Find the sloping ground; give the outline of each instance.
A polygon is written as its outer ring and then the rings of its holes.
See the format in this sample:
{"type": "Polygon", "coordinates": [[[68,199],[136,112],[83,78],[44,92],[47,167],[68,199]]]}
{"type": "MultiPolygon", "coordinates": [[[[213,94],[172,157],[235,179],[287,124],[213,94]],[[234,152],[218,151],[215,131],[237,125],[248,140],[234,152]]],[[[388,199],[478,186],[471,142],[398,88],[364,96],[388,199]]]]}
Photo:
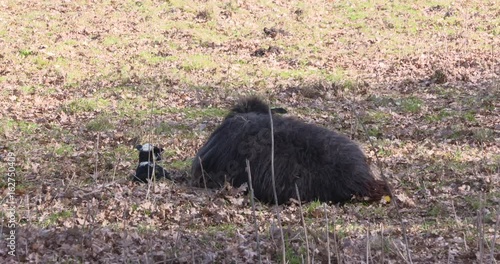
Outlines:
{"type": "Polygon", "coordinates": [[[401,3],[381,1],[273,1],[141,1],[117,2],[59,1],[0,2],[0,18],[0,148],[2,160],[0,186],[3,196],[0,253],[1,263],[28,262],[53,263],[65,262],[230,263],[280,262],[282,245],[274,208],[258,203],[254,218],[249,199],[238,190],[211,191],[191,188],[185,183],[192,157],[238,97],[255,93],[288,110],[290,115],[342,132],[361,144],[376,168],[376,154],[398,201],[408,240],[406,244],[395,206],[380,204],[323,205],[318,203],[280,207],[284,230],[286,261],[299,264],[309,257],[316,263],[361,261],[397,263],[408,262],[406,246],[414,263],[478,263],[499,261],[499,133],[500,59],[499,44],[500,10],[494,1],[478,1],[401,3]],[[134,184],[128,181],[136,165],[135,144],[146,142],[161,144],[166,150],[162,164],[176,176],[176,182],[161,182],[151,186],[134,184]],[[12,250],[11,241],[15,241],[15,257],[8,255],[12,250]],[[8,239],[14,231],[16,240],[8,239]],[[301,221],[302,209],[306,228],[301,221]]]}

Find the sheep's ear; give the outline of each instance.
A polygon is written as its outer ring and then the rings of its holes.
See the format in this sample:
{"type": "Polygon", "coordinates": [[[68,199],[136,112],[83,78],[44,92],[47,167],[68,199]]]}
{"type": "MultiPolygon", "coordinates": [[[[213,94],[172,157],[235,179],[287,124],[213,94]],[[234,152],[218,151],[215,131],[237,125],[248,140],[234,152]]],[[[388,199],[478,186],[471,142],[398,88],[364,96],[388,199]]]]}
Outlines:
{"type": "Polygon", "coordinates": [[[141,151],[142,149],[142,145],[137,145],[136,148],[137,150],[141,151]]]}
{"type": "Polygon", "coordinates": [[[156,151],[158,151],[158,153],[163,153],[164,152],[164,148],[158,147],[156,151]]]}

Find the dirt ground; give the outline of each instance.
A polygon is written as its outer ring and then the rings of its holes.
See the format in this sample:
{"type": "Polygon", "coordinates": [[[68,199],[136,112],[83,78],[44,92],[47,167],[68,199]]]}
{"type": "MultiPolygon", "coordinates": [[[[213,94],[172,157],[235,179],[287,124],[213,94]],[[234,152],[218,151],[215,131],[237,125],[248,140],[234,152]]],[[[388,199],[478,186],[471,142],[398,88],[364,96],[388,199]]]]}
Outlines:
{"type": "Polygon", "coordinates": [[[21,1],[0,0],[0,187],[1,195],[0,258],[2,263],[275,263],[497,263],[500,259],[500,99],[500,9],[497,1],[318,1],[277,1],[259,0],[237,1],[145,1],[21,1]],[[288,111],[287,115],[343,133],[361,145],[378,176],[382,171],[394,192],[393,203],[351,203],[341,206],[316,202],[275,207],[258,203],[253,212],[248,196],[236,189],[204,190],[187,185],[192,158],[238,98],[253,93],[288,111]],[[161,165],[171,172],[175,180],[140,185],[129,181],[138,163],[135,145],[150,142],[166,148],[161,165]],[[282,244],[276,211],[280,216],[286,241],[282,244]]]}

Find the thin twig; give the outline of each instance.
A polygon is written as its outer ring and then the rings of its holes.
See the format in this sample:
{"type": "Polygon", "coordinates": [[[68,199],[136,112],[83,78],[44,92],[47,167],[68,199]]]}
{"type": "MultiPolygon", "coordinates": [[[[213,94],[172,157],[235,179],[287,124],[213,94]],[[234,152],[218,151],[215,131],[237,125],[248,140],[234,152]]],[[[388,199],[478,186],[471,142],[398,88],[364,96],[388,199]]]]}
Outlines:
{"type": "Polygon", "coordinates": [[[384,226],[382,222],[381,224],[381,237],[382,245],[381,258],[381,262],[379,263],[384,263],[385,261],[385,245],[384,230],[384,226]]]}
{"type": "Polygon", "coordinates": [[[259,261],[259,263],[262,263],[262,260],[260,252],[260,243],[259,234],[258,221],[256,215],[255,203],[254,198],[254,192],[252,182],[251,172],[249,160],[247,158],[246,161],[246,168],[248,176],[248,184],[250,192],[250,200],[252,208],[252,215],[254,219],[254,223],[256,235],[256,244],[257,242],[256,249],[259,261]]]}
{"type": "Polygon", "coordinates": [[[285,264],[286,262],[286,253],[284,235],[283,230],[279,208],[278,198],[276,188],[276,184],[274,166],[274,128],[272,115],[271,108],[268,108],[269,117],[270,117],[271,139],[271,174],[273,191],[275,203],[275,208],[280,232],[282,248],[282,263],[285,264]]]}
{"type": "Polygon", "coordinates": [[[336,213],[334,213],[332,219],[333,229],[332,233],[333,231],[334,246],[337,263],[338,264],[342,263],[341,258],[340,250],[339,249],[337,233],[336,227],[337,217],[336,213]]]}
{"type": "Polygon", "coordinates": [[[369,244],[370,238],[370,226],[368,222],[366,237],[366,263],[369,264],[370,262],[370,242],[369,244]]]}
{"type": "Polygon", "coordinates": [[[451,202],[453,214],[455,219],[456,224],[458,225],[459,223],[459,221],[456,211],[454,204],[454,203],[453,199],[451,202]]]}
{"type": "Polygon", "coordinates": [[[121,160],[121,156],[118,160],[119,161],[115,163],[113,167],[113,171],[112,180],[114,182],[116,177],[116,173],[118,164],[120,164],[121,160]]]}
{"type": "Polygon", "coordinates": [[[95,161],[94,174],[92,178],[94,179],[94,182],[97,182],[98,166],[99,147],[100,137],[100,133],[98,133],[97,136],[95,150],[95,161]]]}
{"type": "Polygon", "coordinates": [[[468,251],[468,247],[466,237],[466,233],[464,232],[462,232],[464,244],[464,247],[465,251],[468,251]]]}
{"type": "Polygon", "coordinates": [[[302,223],[304,231],[304,233],[306,244],[306,248],[307,258],[306,263],[310,264],[311,262],[310,254],[309,249],[310,249],[309,245],[307,229],[305,223],[300,196],[299,190],[297,184],[295,184],[295,186],[297,197],[299,204],[299,211],[301,218],[302,223]]]}
{"type": "Polygon", "coordinates": [[[409,263],[409,261],[405,258],[405,254],[403,254],[403,253],[399,248],[394,241],[393,239],[392,243],[398,254],[405,262],[409,263]]]}
{"type": "Polygon", "coordinates": [[[483,198],[483,194],[481,191],[479,199],[480,203],[477,222],[478,228],[478,237],[479,257],[479,263],[481,264],[483,263],[484,255],[484,242],[483,244],[484,238],[484,232],[483,213],[483,205],[484,207],[483,198]]]}
{"type": "Polygon", "coordinates": [[[206,180],[204,170],[202,163],[201,157],[198,156],[199,164],[200,164],[200,168],[202,173],[202,177],[204,185],[205,190],[207,189],[206,180]]]}
{"type": "Polygon", "coordinates": [[[497,211],[495,229],[494,227],[493,239],[491,243],[490,253],[492,261],[493,260],[495,260],[495,248],[497,231],[498,231],[500,223],[500,206],[498,206],[497,211]]]}
{"type": "Polygon", "coordinates": [[[152,167],[148,165],[148,173],[147,175],[149,176],[151,171],[149,170],[152,170],[151,179],[149,180],[146,179],[148,188],[147,189],[146,196],[146,200],[149,200],[150,196],[151,188],[152,187],[155,176],[155,168],[154,157],[152,157],[150,156],[154,156],[154,147],[151,143],[151,147],[153,148],[153,155],[148,155],[148,162],[152,162],[150,161],[151,157],[153,160],[153,167],[152,167]]]}
{"type": "Polygon", "coordinates": [[[150,104],[149,110],[150,110],[148,121],[149,121],[149,129],[147,129],[147,135],[146,133],[147,141],[151,146],[153,155],[148,155],[148,162],[153,162],[153,166],[148,166],[148,177],[150,174],[150,170],[152,170],[151,176],[151,180],[146,182],[148,182],[148,186],[146,196],[146,200],[149,200],[150,196],[151,188],[153,188],[153,193],[155,189],[156,176],[155,174],[156,162],[155,158],[156,156],[154,150],[154,146],[152,143],[152,139],[154,132],[154,124],[155,126],[154,117],[155,119],[154,111],[155,101],[157,97],[157,90],[160,88],[152,86],[153,90],[153,93],[147,93],[154,95],[148,100],[150,104]]]}
{"type": "Polygon", "coordinates": [[[326,232],[327,250],[328,264],[331,264],[331,257],[330,246],[329,229],[328,215],[326,207],[326,203],[323,204],[325,218],[326,232]]]}

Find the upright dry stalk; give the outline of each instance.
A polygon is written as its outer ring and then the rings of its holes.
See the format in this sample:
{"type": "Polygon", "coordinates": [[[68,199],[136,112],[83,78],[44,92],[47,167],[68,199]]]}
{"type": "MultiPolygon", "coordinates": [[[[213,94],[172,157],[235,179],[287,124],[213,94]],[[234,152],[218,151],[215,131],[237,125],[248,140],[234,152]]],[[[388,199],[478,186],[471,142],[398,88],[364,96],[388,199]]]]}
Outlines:
{"type": "Polygon", "coordinates": [[[366,237],[367,238],[366,243],[366,262],[367,264],[370,263],[370,242],[369,244],[370,238],[370,226],[368,222],[366,237]]]}
{"type": "MultiPolygon", "coordinates": [[[[153,167],[153,172],[152,177],[150,181],[147,180],[147,185],[148,187],[146,193],[146,200],[149,200],[150,198],[151,188],[154,186],[153,181],[154,177],[155,177],[154,173],[154,169],[153,167]]],[[[149,171],[151,166],[148,166],[148,174],[149,176],[149,171]]]]}
{"type": "Polygon", "coordinates": [[[100,137],[100,133],[98,133],[97,136],[95,150],[95,161],[94,174],[93,178],[95,182],[97,181],[98,167],[98,163],[99,149],[100,137]]]}
{"type": "Polygon", "coordinates": [[[301,221],[303,226],[305,239],[306,243],[306,247],[307,257],[306,263],[310,264],[311,262],[311,260],[309,250],[310,249],[308,239],[307,229],[305,223],[302,207],[299,190],[297,184],[295,184],[295,186],[297,197],[299,204],[299,212],[301,217],[301,221]]]}
{"type": "MultiPolygon", "coordinates": [[[[153,155],[148,155],[148,162],[151,162],[151,157],[153,160],[153,167],[149,166],[148,167],[148,174],[149,176],[152,169],[151,179],[149,182],[147,179],[147,186],[148,186],[146,194],[146,200],[149,200],[150,196],[151,188],[154,187],[153,181],[155,181],[155,172],[154,149],[154,144],[153,146],[150,142],[152,148],[153,148],[153,155]]],[[[149,136],[151,134],[148,134],[148,138],[149,136]]],[[[147,141],[149,142],[151,141],[147,141]]]]}
{"type": "Polygon", "coordinates": [[[246,168],[248,176],[248,184],[250,192],[250,200],[252,208],[252,215],[254,219],[254,224],[256,235],[256,240],[257,246],[256,250],[258,255],[259,263],[263,263],[262,262],[260,251],[260,246],[259,231],[257,219],[256,214],[254,196],[251,173],[249,160],[247,158],[246,161],[246,168]]]}
{"type": "Polygon", "coordinates": [[[381,225],[381,237],[382,245],[381,258],[381,262],[379,263],[385,263],[385,247],[384,230],[384,226],[382,222],[381,225]]]}
{"type": "Polygon", "coordinates": [[[276,188],[275,174],[274,167],[274,128],[272,115],[271,108],[268,108],[268,113],[270,118],[271,136],[271,168],[272,184],[275,203],[275,208],[280,232],[282,248],[282,264],[286,264],[286,253],[284,236],[282,224],[279,210],[279,206],[276,188]]]}
{"type": "Polygon", "coordinates": [[[484,238],[484,232],[483,209],[484,204],[483,201],[483,194],[481,191],[479,199],[480,203],[477,222],[478,228],[478,237],[479,257],[479,263],[481,264],[483,263],[484,255],[484,242],[483,244],[484,238]]]}
{"type": "Polygon", "coordinates": [[[155,184],[154,184],[156,181],[156,175],[155,170],[156,162],[154,156],[154,145],[152,145],[153,149],[153,157],[150,156],[152,155],[147,155],[149,156],[148,158],[148,162],[152,162],[149,159],[153,159],[153,167],[149,166],[148,167],[148,176],[150,172],[150,170],[153,170],[151,176],[151,180],[146,182],[148,182],[148,189],[146,192],[146,200],[149,200],[149,196],[151,192],[151,188],[153,188],[153,192],[154,192],[155,184]]]}
{"type": "Polygon", "coordinates": [[[119,165],[121,161],[121,157],[119,157],[118,162],[117,161],[113,167],[113,171],[112,180],[114,182],[116,178],[116,174],[118,163],[119,165]]]}
{"type": "Polygon", "coordinates": [[[495,253],[496,237],[497,233],[500,223],[500,204],[497,208],[496,222],[494,230],[493,237],[491,244],[490,253],[492,261],[493,260],[495,260],[495,253]]]}
{"type": "Polygon", "coordinates": [[[453,200],[451,202],[452,207],[452,211],[454,216],[455,221],[458,226],[459,222],[459,221],[456,211],[453,200]]]}
{"type": "Polygon", "coordinates": [[[336,256],[336,259],[338,264],[342,263],[341,261],[341,257],[338,243],[337,242],[338,238],[337,237],[336,225],[334,224],[337,222],[336,215],[334,212],[332,220],[333,226],[333,231],[332,229],[333,235],[334,243],[334,248],[336,256]]]}
{"type": "MultiPolygon", "coordinates": [[[[399,247],[394,240],[390,241],[392,242],[393,246],[396,251],[396,252],[401,258],[402,259],[407,263],[410,263],[406,258],[404,253],[401,251],[399,247]]],[[[407,245],[402,245],[405,246],[407,245]]]]}
{"type": "Polygon", "coordinates": [[[206,180],[203,166],[202,162],[201,157],[198,157],[198,159],[199,161],[202,174],[202,177],[204,185],[205,190],[207,189],[206,180]]]}
{"type": "MultiPolygon", "coordinates": [[[[147,136],[148,140],[148,144],[149,142],[153,148],[153,157],[149,157],[148,159],[152,158],[153,160],[153,167],[149,166],[148,167],[148,176],[149,174],[149,170],[152,169],[151,180],[148,184],[148,188],[146,197],[149,201],[151,186],[153,189],[153,193],[155,190],[155,185],[156,179],[155,170],[156,166],[156,162],[154,152],[154,145],[151,144],[152,140],[151,139],[154,133],[154,124],[155,126],[154,117],[155,119],[154,111],[155,101],[157,97],[157,92],[159,89],[158,85],[157,87],[153,87],[153,98],[149,100],[150,104],[149,111],[150,109],[149,124],[150,122],[147,136]]],[[[148,162],[152,162],[149,159],[148,162]]]]}
{"type": "Polygon", "coordinates": [[[329,229],[329,224],[327,211],[326,207],[326,203],[323,204],[324,210],[325,220],[326,230],[327,248],[328,264],[331,264],[331,257],[330,246],[329,229]]]}

